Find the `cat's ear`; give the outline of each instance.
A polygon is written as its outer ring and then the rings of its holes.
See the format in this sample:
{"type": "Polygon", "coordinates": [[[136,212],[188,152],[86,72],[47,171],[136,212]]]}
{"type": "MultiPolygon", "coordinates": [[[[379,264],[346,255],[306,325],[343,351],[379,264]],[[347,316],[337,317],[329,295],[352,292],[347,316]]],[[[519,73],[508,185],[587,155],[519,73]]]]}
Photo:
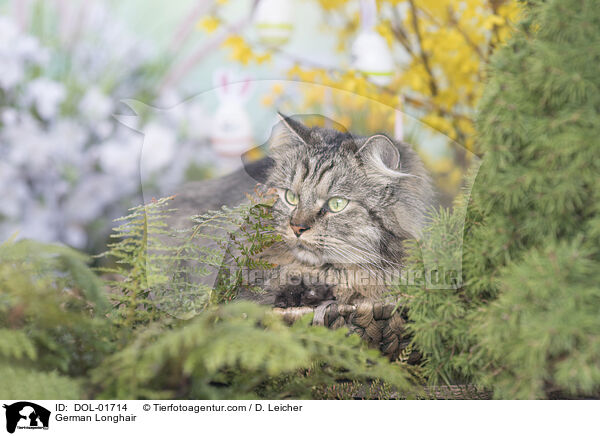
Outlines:
{"type": "Polygon", "coordinates": [[[400,172],[400,153],[393,141],[386,136],[381,134],[377,134],[368,138],[357,151],[356,154],[359,158],[375,167],[382,172],[392,176],[399,176],[404,174],[400,172]]]}
{"type": "Polygon", "coordinates": [[[278,124],[273,128],[273,132],[270,147],[274,148],[286,143],[290,143],[290,139],[295,142],[299,141],[308,146],[308,139],[310,136],[310,129],[303,124],[291,118],[285,116],[279,112],[276,112],[280,120],[278,124]]]}

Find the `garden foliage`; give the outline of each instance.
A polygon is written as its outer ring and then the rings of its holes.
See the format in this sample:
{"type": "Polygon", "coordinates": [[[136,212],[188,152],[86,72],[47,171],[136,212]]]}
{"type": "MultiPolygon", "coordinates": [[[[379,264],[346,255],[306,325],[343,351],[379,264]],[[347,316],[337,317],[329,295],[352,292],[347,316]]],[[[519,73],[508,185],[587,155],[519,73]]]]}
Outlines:
{"type": "Polygon", "coordinates": [[[0,398],[288,398],[411,397],[424,376],[431,385],[472,383],[492,390],[496,398],[598,397],[600,391],[600,159],[598,153],[600,93],[600,9],[592,0],[531,1],[511,40],[493,56],[477,122],[479,147],[485,158],[471,189],[458,199],[454,212],[444,210],[434,213],[421,246],[413,243],[408,262],[416,270],[433,261],[442,268],[451,268],[462,258],[462,271],[456,289],[430,289],[426,283],[398,286],[399,301],[407,306],[414,347],[423,354],[423,368],[409,369],[403,361],[391,363],[345,329],[333,330],[311,326],[308,317],[289,327],[270,309],[233,299],[242,282],[241,269],[259,265],[253,256],[275,239],[261,222],[268,212],[262,200],[196,217],[192,227],[177,233],[166,225],[169,198],[132,209],[115,230],[116,239],[104,256],[113,261],[101,267],[102,280],[87,267],[88,258],[67,247],[10,239],[0,247],[0,398]],[[193,260],[193,274],[201,275],[226,254],[237,268],[209,289],[189,280],[188,261],[193,260]],[[213,250],[194,243],[194,238],[216,236],[216,229],[229,229],[213,250]],[[169,303],[194,318],[171,316],[169,303]],[[180,245],[165,244],[165,237],[179,237],[180,245]]]}
{"type": "Polygon", "coordinates": [[[182,245],[166,245],[164,236],[173,234],[164,221],[170,212],[166,198],[132,209],[115,230],[116,241],[103,256],[113,260],[112,265],[101,268],[104,280],[100,280],[87,266],[83,256],[68,248],[25,241],[4,243],[0,257],[0,287],[3,291],[0,301],[0,372],[7,380],[0,389],[0,397],[8,398],[69,398],[327,398],[328,388],[338,383],[358,385],[373,382],[408,397],[417,395],[414,374],[401,362],[393,364],[344,328],[336,331],[310,325],[310,316],[290,326],[268,308],[245,302],[231,302],[243,276],[237,273],[243,267],[265,267],[251,257],[274,240],[260,220],[266,216],[265,205],[260,198],[234,209],[224,209],[196,217],[194,226],[181,234],[182,245]],[[193,238],[211,233],[215,225],[236,227],[221,249],[235,256],[237,270],[211,290],[188,283],[184,300],[177,299],[174,287],[181,264],[191,256],[201,264],[213,262],[218,253],[192,246],[193,238]],[[189,303],[197,316],[187,320],[174,317],[165,310],[165,304],[189,303]],[[171,291],[171,300],[154,297],[161,290],[171,291]]]}
{"type": "Polygon", "coordinates": [[[85,256],[69,248],[26,241],[15,242],[10,240],[0,245],[0,361],[0,398],[56,398],[75,399],[84,396],[83,378],[90,369],[99,365],[104,356],[113,350],[111,326],[105,317],[109,308],[102,281],[87,267],[85,256]]]}
{"type": "MultiPolygon", "coordinates": [[[[480,106],[478,119],[479,145],[485,159],[475,180],[470,198],[464,231],[463,262],[463,285],[457,290],[434,290],[416,287],[407,289],[415,344],[426,355],[426,370],[431,382],[473,381],[492,388],[497,398],[550,398],[558,396],[591,396],[600,393],[600,199],[600,159],[598,153],[600,93],[600,80],[596,70],[600,59],[600,11],[593,1],[529,1],[527,13],[512,39],[493,57],[488,85],[480,106]]],[[[431,225],[430,232],[440,234],[457,219],[456,215],[439,214],[431,225]]],[[[455,241],[447,240],[441,256],[454,256],[460,248],[455,241]]],[[[460,201],[469,200],[466,194],[460,201]]]]}

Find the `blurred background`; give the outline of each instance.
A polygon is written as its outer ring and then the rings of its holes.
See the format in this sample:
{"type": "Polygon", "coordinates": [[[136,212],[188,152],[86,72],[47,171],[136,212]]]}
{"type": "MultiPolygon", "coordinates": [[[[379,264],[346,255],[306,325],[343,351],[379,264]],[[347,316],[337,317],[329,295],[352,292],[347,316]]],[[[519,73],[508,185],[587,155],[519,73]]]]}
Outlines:
{"type": "Polygon", "coordinates": [[[92,253],[102,250],[113,219],[155,195],[171,194],[185,181],[215,177],[241,167],[241,155],[256,160],[269,151],[264,147],[279,110],[286,114],[321,114],[355,133],[367,135],[382,132],[413,144],[434,176],[441,204],[451,206],[469,167],[477,162],[473,124],[473,114],[485,82],[484,65],[495,46],[505,40],[518,13],[516,2],[505,0],[389,0],[385,1],[297,0],[129,0],[125,2],[105,0],[0,0],[0,242],[12,236],[50,242],[61,242],[92,253]]]}

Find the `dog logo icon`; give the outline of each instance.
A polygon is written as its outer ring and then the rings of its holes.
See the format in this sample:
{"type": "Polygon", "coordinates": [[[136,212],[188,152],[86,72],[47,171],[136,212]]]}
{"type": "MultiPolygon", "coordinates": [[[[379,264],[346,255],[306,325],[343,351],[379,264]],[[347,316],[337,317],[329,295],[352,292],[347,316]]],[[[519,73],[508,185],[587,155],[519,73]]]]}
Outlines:
{"type": "Polygon", "coordinates": [[[6,428],[9,433],[14,433],[16,429],[48,429],[51,412],[43,407],[31,402],[22,401],[7,405],[2,405],[6,410],[6,428]]]}

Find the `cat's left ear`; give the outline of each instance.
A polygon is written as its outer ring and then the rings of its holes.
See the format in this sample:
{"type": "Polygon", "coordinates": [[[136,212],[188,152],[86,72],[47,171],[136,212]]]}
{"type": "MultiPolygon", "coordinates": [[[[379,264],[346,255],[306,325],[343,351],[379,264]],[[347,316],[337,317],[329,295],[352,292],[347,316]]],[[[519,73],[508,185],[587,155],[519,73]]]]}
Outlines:
{"type": "Polygon", "coordinates": [[[273,129],[270,147],[275,148],[283,144],[287,144],[297,142],[307,145],[310,135],[310,128],[299,122],[278,112],[276,113],[280,121],[273,129]]]}
{"type": "Polygon", "coordinates": [[[392,176],[398,176],[404,174],[400,172],[400,153],[397,147],[390,138],[382,134],[377,134],[368,138],[357,151],[356,154],[359,158],[375,167],[382,172],[392,176]]]}

